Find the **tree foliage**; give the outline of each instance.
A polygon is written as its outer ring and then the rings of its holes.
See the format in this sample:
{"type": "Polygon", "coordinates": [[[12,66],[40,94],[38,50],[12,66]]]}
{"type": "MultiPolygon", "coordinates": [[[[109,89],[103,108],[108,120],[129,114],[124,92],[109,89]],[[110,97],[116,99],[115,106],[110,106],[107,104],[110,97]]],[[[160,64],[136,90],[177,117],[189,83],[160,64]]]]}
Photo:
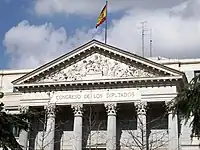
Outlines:
{"type": "Polygon", "coordinates": [[[12,150],[22,150],[22,148],[18,142],[16,140],[11,129],[12,126],[19,128],[19,130],[24,130],[28,131],[29,129],[29,125],[28,120],[32,119],[35,117],[39,117],[40,115],[40,114],[35,112],[29,111],[27,113],[17,114],[9,114],[4,111],[4,105],[2,102],[0,105],[0,147],[4,148],[2,149],[4,150],[8,150],[9,147],[12,150]]]}
{"type": "Polygon", "coordinates": [[[180,91],[174,99],[170,102],[168,106],[169,110],[173,112],[174,115],[177,114],[179,115],[180,119],[185,121],[185,123],[189,123],[187,122],[191,120],[191,124],[190,125],[192,128],[192,132],[191,137],[195,137],[193,136],[200,138],[200,76],[196,76],[180,91]]]}

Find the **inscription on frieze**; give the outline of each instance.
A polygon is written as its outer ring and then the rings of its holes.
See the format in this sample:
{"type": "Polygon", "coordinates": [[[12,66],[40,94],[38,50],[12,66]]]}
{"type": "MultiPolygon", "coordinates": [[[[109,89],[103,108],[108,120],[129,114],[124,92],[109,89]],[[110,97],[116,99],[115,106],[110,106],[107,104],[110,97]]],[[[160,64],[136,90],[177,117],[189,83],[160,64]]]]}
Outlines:
{"type": "Polygon", "coordinates": [[[115,60],[99,54],[97,53],[96,53],[92,55],[60,71],[45,77],[42,79],[38,80],[38,82],[42,82],[71,81],[82,80],[101,79],[118,78],[123,77],[121,78],[136,77],[152,77],[156,75],[147,71],[141,68],[137,68],[115,60]]]}
{"type": "Polygon", "coordinates": [[[73,102],[87,102],[108,101],[124,101],[139,100],[141,97],[139,90],[133,89],[112,89],[110,90],[94,90],[88,91],[90,90],[80,91],[68,91],[60,93],[55,94],[53,98],[52,97],[52,102],[73,102]]]}

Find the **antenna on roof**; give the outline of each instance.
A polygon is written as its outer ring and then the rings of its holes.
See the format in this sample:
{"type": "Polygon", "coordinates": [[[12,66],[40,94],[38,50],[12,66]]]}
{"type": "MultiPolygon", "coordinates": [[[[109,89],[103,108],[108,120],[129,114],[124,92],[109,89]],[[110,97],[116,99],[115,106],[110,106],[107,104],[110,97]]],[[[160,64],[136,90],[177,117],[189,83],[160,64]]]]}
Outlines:
{"type": "Polygon", "coordinates": [[[145,47],[145,31],[147,31],[145,27],[145,26],[147,22],[148,21],[143,21],[142,23],[141,21],[142,29],[142,34],[141,32],[142,40],[142,56],[144,57],[145,50],[143,49],[145,49],[144,45],[145,47]]]}
{"type": "Polygon", "coordinates": [[[150,46],[150,57],[152,57],[152,46],[153,42],[152,35],[152,29],[150,29],[150,38],[149,42],[150,46]]]}

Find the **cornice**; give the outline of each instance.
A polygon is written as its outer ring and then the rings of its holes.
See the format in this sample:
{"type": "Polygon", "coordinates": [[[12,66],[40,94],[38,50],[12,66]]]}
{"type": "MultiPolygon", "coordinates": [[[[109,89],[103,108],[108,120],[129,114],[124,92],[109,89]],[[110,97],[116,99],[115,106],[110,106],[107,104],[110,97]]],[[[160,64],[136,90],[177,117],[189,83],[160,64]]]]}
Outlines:
{"type": "Polygon", "coordinates": [[[34,70],[32,69],[22,69],[18,70],[0,70],[0,75],[15,75],[22,74],[20,75],[26,74],[34,70]]]}
{"type": "Polygon", "coordinates": [[[31,92],[32,91],[44,91],[60,89],[64,88],[75,87],[80,88],[91,86],[96,86],[101,87],[108,86],[111,88],[114,86],[122,86],[132,85],[140,87],[141,86],[152,86],[168,85],[172,85],[174,80],[176,82],[181,82],[182,78],[182,76],[166,76],[164,77],[159,77],[141,78],[127,78],[113,79],[91,80],[77,81],[69,82],[71,81],[61,82],[54,82],[36,83],[31,83],[14,85],[14,87],[15,91],[19,91],[23,92],[27,91],[31,92]]]}

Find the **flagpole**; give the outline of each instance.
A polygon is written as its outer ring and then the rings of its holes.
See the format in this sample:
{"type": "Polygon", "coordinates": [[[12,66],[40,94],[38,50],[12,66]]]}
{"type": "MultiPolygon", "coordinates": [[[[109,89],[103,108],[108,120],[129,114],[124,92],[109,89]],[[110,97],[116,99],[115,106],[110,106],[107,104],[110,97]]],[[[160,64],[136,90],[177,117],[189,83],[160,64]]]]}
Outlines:
{"type": "Polygon", "coordinates": [[[108,18],[108,12],[107,14],[108,10],[107,12],[108,6],[108,1],[106,0],[106,16],[105,29],[105,44],[107,44],[107,32],[108,20],[107,22],[108,18]]]}

